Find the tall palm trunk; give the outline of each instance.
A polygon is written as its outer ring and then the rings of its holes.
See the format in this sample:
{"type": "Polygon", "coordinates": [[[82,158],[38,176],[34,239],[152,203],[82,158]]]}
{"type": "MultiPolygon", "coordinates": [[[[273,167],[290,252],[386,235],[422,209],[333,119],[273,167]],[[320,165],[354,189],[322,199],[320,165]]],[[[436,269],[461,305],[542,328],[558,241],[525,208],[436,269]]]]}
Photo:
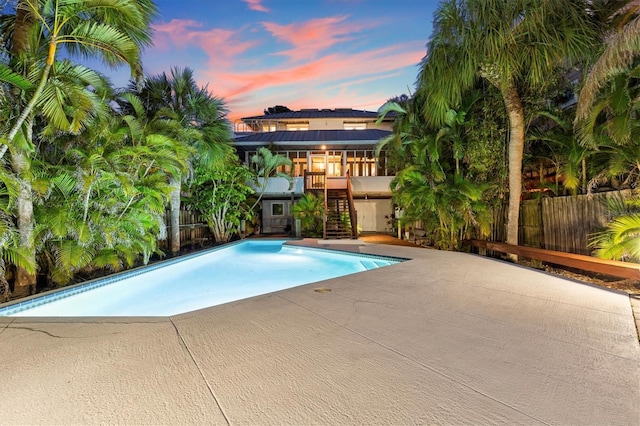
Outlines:
{"type": "MultiPolygon", "coordinates": [[[[34,223],[32,189],[29,174],[30,163],[27,152],[17,149],[11,154],[11,166],[19,181],[20,186],[17,201],[17,222],[19,233],[19,241],[21,246],[29,249],[29,258],[35,265],[35,249],[33,239],[34,223]]],[[[16,12],[15,26],[13,36],[12,55],[18,56],[28,53],[31,49],[29,34],[33,26],[37,24],[37,18],[25,0],[19,0],[16,12]]],[[[49,50],[49,55],[39,83],[31,100],[22,112],[7,138],[10,143],[16,136],[24,122],[26,125],[26,136],[28,143],[32,142],[32,123],[29,117],[48,77],[52,65],[51,55],[55,53],[55,47],[49,50]]],[[[35,273],[29,273],[26,269],[18,267],[16,271],[13,296],[22,297],[35,293],[37,277],[35,273]]],[[[9,146],[3,145],[0,149],[0,159],[4,154],[9,146]]]]}
{"type": "MultiPolygon", "coordinates": [[[[31,182],[25,178],[29,168],[29,161],[23,153],[17,152],[12,155],[12,166],[19,179],[20,188],[17,199],[17,222],[19,233],[19,241],[21,246],[29,249],[29,256],[31,261],[35,264],[35,249],[33,239],[34,223],[32,189],[31,182]]],[[[17,297],[21,297],[34,294],[36,289],[36,281],[37,277],[35,273],[29,273],[25,268],[17,268],[15,278],[13,295],[17,297]]]]}
{"type": "Polygon", "coordinates": [[[171,252],[173,256],[178,255],[180,251],[180,247],[181,243],[180,238],[180,225],[179,221],[180,217],[180,209],[181,179],[171,178],[170,183],[173,189],[172,190],[170,202],[170,236],[171,252]]]}
{"type": "Polygon", "coordinates": [[[524,122],[524,111],[521,99],[512,79],[499,87],[502,93],[509,122],[508,165],[509,201],[508,208],[507,231],[506,242],[510,244],[518,245],[518,229],[520,202],[522,190],[522,170],[525,133],[524,122]]]}

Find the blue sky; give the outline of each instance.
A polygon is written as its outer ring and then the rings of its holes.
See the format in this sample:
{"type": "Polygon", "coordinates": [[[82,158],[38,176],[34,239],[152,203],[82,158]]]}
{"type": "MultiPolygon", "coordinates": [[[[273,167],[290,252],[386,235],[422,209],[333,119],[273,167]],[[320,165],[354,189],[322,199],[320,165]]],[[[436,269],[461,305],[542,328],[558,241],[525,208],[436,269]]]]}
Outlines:
{"type": "MultiPolygon", "coordinates": [[[[157,74],[176,66],[193,68],[199,86],[207,85],[211,92],[225,99],[232,120],[262,113],[263,109],[275,105],[285,105],[293,109],[308,108],[349,108],[375,110],[390,97],[413,91],[419,63],[426,52],[425,46],[432,31],[432,16],[438,2],[424,0],[155,0],[160,13],[154,22],[154,45],[144,50],[143,59],[145,74],[157,74]]],[[[106,72],[117,87],[125,86],[128,79],[128,69],[106,72]]]]}

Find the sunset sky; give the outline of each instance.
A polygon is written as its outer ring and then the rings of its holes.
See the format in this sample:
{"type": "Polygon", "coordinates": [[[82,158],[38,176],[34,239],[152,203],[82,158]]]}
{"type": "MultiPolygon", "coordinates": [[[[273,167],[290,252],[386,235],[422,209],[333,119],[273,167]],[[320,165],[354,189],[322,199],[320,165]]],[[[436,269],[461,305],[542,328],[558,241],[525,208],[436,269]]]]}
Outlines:
{"type": "MultiPolygon", "coordinates": [[[[375,110],[390,97],[413,91],[419,63],[426,52],[425,46],[432,30],[432,16],[438,1],[421,0],[196,0],[156,0],[161,15],[154,22],[154,46],[146,49],[142,59],[146,74],[156,74],[169,71],[172,66],[193,68],[198,83],[225,100],[231,121],[242,117],[261,114],[268,106],[285,105],[292,109],[309,108],[348,108],[375,110]]],[[[116,86],[125,86],[128,79],[127,69],[107,72],[116,86]]]]}

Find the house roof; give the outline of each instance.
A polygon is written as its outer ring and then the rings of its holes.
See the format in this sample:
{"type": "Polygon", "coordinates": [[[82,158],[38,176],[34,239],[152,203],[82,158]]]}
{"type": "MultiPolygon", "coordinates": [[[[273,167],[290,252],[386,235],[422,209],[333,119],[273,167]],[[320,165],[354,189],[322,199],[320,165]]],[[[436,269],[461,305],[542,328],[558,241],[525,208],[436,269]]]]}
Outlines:
{"type": "Polygon", "coordinates": [[[317,144],[360,145],[366,145],[375,144],[393,132],[375,129],[367,129],[365,130],[317,130],[295,131],[281,131],[241,134],[237,134],[234,140],[235,145],[242,146],[262,146],[272,144],[276,145],[297,146],[305,146],[317,144]]]}
{"type": "Polygon", "coordinates": [[[362,110],[356,110],[348,108],[338,108],[334,109],[302,109],[302,110],[256,116],[242,118],[243,121],[260,120],[270,120],[295,119],[306,119],[329,118],[341,118],[364,119],[377,119],[379,113],[375,112],[362,110]]]}

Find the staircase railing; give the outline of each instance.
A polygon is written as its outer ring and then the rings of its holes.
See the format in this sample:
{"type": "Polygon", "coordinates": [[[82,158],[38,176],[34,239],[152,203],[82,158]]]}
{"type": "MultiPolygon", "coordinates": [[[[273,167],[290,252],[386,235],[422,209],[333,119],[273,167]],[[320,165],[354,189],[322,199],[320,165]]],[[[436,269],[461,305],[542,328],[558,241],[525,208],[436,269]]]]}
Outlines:
{"type": "Polygon", "coordinates": [[[323,239],[327,239],[328,235],[327,222],[328,220],[329,198],[328,190],[346,190],[347,198],[347,202],[349,210],[350,232],[352,239],[357,239],[358,235],[357,226],[357,213],[354,201],[350,176],[349,171],[347,171],[344,177],[327,177],[326,171],[320,172],[309,172],[305,171],[304,175],[305,187],[305,192],[310,191],[318,193],[323,193],[323,206],[324,208],[322,221],[323,225],[323,239]]]}
{"type": "Polygon", "coordinates": [[[327,238],[327,228],[328,206],[328,188],[327,190],[328,185],[326,183],[326,173],[324,176],[323,186],[324,188],[323,201],[324,205],[323,212],[323,221],[322,219],[323,227],[323,239],[326,240],[327,238]]]}
{"type": "Polygon", "coordinates": [[[357,223],[357,212],[355,208],[355,205],[353,197],[351,180],[349,170],[346,171],[347,191],[348,201],[351,226],[351,236],[354,240],[358,238],[357,223]]]}

